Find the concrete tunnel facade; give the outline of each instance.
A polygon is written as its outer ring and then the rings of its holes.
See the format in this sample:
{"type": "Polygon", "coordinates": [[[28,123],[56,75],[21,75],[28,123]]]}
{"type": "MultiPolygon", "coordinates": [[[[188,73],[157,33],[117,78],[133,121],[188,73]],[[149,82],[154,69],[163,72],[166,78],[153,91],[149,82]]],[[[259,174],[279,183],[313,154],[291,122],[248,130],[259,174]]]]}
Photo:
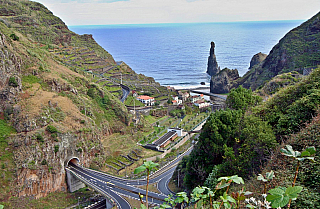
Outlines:
{"type": "Polygon", "coordinates": [[[65,162],[65,167],[68,167],[69,165],[69,163],[74,163],[72,164],[79,165],[80,163],[80,159],[77,157],[71,157],[67,158],[67,160],[65,162]]]}
{"type": "MultiPolygon", "coordinates": [[[[66,171],[66,178],[69,192],[73,192],[81,188],[85,187],[85,184],[83,183],[73,175],[71,173],[67,168],[66,171]]],[[[74,157],[69,157],[65,162],[65,167],[67,167],[72,163],[76,165],[79,165],[80,163],[80,159],[78,157],[72,156],[74,157]]]]}

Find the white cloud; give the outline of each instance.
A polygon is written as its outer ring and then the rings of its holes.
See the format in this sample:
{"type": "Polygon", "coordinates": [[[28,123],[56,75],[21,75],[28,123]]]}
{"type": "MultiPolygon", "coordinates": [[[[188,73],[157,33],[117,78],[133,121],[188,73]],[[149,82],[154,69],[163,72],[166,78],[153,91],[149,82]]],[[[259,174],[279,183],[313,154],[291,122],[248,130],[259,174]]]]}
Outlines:
{"type": "Polygon", "coordinates": [[[221,1],[217,0],[120,0],[58,0],[36,0],[44,4],[58,16],[62,18],[68,25],[91,25],[114,24],[139,23],[160,23],[183,22],[214,22],[237,21],[275,20],[290,19],[307,19],[319,11],[320,5],[320,0],[305,0],[302,4],[300,0],[225,0],[221,1]]]}

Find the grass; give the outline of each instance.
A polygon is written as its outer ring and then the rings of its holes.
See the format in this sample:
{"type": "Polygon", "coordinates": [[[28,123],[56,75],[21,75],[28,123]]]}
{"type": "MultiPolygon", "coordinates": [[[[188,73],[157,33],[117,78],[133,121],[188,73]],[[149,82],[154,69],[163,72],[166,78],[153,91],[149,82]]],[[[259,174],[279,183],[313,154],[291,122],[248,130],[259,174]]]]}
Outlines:
{"type": "Polygon", "coordinates": [[[124,103],[125,105],[129,106],[133,106],[135,105],[137,107],[141,107],[145,106],[143,103],[137,100],[132,96],[128,96],[124,103]]]}
{"type": "Polygon", "coordinates": [[[55,192],[51,193],[46,197],[38,199],[28,198],[30,197],[15,198],[17,197],[10,198],[9,202],[2,203],[5,207],[6,208],[23,208],[44,209],[60,209],[72,206],[77,204],[78,201],[77,198],[80,197],[80,201],[90,201],[90,197],[92,197],[95,193],[95,192],[86,188],[83,188],[73,193],[65,192],[55,192]]]}
{"type": "Polygon", "coordinates": [[[42,80],[40,79],[36,76],[32,75],[27,75],[29,76],[23,76],[22,78],[22,82],[25,83],[31,84],[38,83],[42,80]]]}
{"type": "MultiPolygon", "coordinates": [[[[154,184],[149,184],[148,190],[152,192],[159,193],[160,195],[160,192],[157,187],[157,184],[159,183],[152,183],[154,184]]],[[[137,186],[142,189],[146,189],[146,185],[140,185],[142,186],[137,186]]]]}
{"type": "Polygon", "coordinates": [[[4,199],[11,188],[10,189],[11,182],[13,178],[13,170],[15,166],[14,164],[13,157],[13,151],[9,148],[8,147],[8,143],[6,139],[6,137],[15,131],[12,127],[8,126],[6,122],[4,120],[0,120],[0,161],[1,165],[0,170],[0,176],[3,178],[0,178],[0,186],[1,184],[0,191],[0,199],[4,199]]]}
{"type": "Polygon", "coordinates": [[[144,116],[145,120],[150,124],[152,124],[156,122],[157,120],[158,119],[150,115],[146,115],[148,116],[144,116]]]}
{"type": "Polygon", "coordinates": [[[141,204],[142,203],[138,200],[134,199],[124,196],[121,196],[126,200],[127,200],[129,204],[130,204],[132,208],[140,208],[141,204]]]}

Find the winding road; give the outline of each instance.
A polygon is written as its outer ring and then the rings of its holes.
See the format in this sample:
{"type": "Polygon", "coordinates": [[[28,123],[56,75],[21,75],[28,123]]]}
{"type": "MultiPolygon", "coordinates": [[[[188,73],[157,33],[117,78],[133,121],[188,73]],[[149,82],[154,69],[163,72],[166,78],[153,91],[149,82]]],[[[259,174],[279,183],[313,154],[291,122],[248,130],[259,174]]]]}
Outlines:
{"type": "MultiPolygon", "coordinates": [[[[130,180],[117,177],[97,171],[86,168],[83,167],[70,162],[66,168],[68,170],[77,178],[88,186],[92,188],[103,195],[112,198],[119,208],[126,209],[131,208],[130,204],[121,196],[127,196],[127,197],[139,200],[139,193],[144,196],[143,200],[145,201],[146,190],[137,187],[142,185],[146,185],[146,179],[142,179],[130,180]]],[[[167,196],[172,193],[168,187],[168,183],[171,178],[174,171],[179,161],[181,161],[182,157],[191,153],[192,147],[190,149],[172,161],[167,164],[161,169],[155,172],[150,175],[150,184],[158,182],[158,189],[161,193],[148,192],[148,202],[154,205],[158,205],[162,204],[167,196]]]]}
{"type": "Polygon", "coordinates": [[[122,84],[120,84],[120,85],[122,89],[123,94],[120,100],[123,104],[125,100],[128,96],[130,92],[130,88],[122,84]]]}

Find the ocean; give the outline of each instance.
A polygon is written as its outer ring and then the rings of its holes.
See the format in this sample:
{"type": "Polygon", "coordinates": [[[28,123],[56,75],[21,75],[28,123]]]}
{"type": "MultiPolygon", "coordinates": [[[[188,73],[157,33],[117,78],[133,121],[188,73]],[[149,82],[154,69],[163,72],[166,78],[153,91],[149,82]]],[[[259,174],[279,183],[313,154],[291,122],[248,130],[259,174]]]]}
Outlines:
{"type": "Polygon", "coordinates": [[[200,86],[200,82],[206,82],[205,86],[209,86],[209,78],[206,72],[211,40],[215,42],[215,52],[218,64],[221,69],[227,67],[231,69],[238,69],[240,76],[244,75],[248,70],[249,64],[253,55],[260,52],[268,54],[274,45],[288,32],[295,27],[299,26],[303,21],[274,21],[252,22],[210,23],[161,24],[121,25],[103,25],[69,26],[71,30],[79,34],[92,34],[95,40],[106,50],[113,56],[116,61],[123,61],[131,67],[135,72],[144,74],[152,77],[162,85],[168,86],[173,86],[177,88],[187,88],[200,86]]]}

